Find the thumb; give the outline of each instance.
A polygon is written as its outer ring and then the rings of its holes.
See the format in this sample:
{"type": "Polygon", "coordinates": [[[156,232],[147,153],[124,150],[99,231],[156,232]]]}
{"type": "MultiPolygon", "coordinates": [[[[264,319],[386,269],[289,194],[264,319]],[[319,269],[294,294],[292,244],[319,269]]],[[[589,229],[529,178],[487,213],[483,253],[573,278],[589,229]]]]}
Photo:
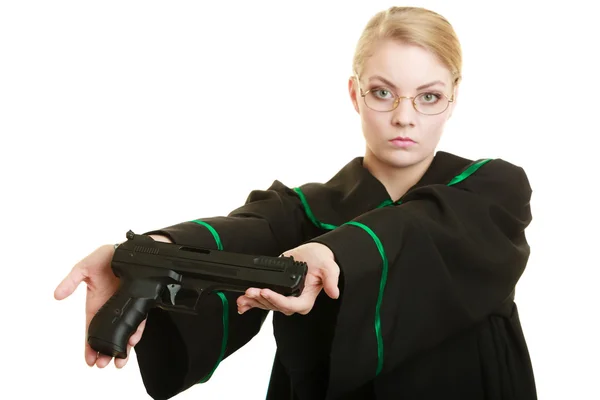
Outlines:
{"type": "Polygon", "coordinates": [[[335,299],[339,298],[339,289],[338,285],[340,272],[340,269],[337,263],[333,260],[326,261],[323,269],[322,270],[323,289],[330,298],[335,299]]]}
{"type": "Polygon", "coordinates": [[[76,265],[71,271],[62,281],[56,288],[54,292],[54,296],[56,300],[62,300],[72,294],[78,286],[85,278],[85,276],[80,268],[76,265]]]}

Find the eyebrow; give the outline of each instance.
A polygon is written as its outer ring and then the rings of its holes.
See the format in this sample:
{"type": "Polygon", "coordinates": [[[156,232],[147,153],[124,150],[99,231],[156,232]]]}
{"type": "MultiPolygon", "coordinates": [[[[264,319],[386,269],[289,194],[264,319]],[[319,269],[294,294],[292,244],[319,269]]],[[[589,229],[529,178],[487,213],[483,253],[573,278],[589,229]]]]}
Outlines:
{"type": "MultiPolygon", "coordinates": [[[[442,84],[440,85],[445,86],[445,83],[439,80],[437,80],[417,87],[417,91],[422,90],[428,88],[437,84],[442,84]]],[[[392,87],[397,90],[397,87],[392,83],[388,80],[378,75],[376,75],[369,78],[369,81],[375,80],[379,80],[392,87]]]]}

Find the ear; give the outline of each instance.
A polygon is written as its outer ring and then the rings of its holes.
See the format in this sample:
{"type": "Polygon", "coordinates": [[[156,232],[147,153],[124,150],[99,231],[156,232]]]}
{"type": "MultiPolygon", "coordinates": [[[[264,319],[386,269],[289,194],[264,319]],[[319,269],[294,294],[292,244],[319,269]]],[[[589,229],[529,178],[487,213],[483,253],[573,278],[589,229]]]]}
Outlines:
{"type": "Polygon", "coordinates": [[[458,83],[454,88],[453,95],[453,101],[450,105],[450,111],[449,109],[448,120],[451,117],[455,107],[456,107],[458,98],[459,87],[458,83]]]}
{"type": "Polygon", "coordinates": [[[356,112],[360,114],[359,108],[358,105],[358,96],[359,96],[358,92],[359,88],[358,89],[358,84],[355,77],[351,76],[348,81],[348,87],[349,93],[351,100],[356,112]]]}

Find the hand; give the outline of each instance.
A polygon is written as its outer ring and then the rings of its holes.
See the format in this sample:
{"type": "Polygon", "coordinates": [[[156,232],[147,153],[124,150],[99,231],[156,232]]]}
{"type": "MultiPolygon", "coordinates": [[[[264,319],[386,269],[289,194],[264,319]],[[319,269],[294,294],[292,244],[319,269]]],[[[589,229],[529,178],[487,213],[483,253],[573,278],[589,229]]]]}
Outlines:
{"type": "MultiPolygon", "coordinates": [[[[113,245],[105,245],[100,247],[76,264],[55,290],[54,297],[58,300],[64,299],[71,295],[82,281],[87,284],[86,304],[85,309],[86,316],[85,359],[89,367],[95,364],[100,368],[105,368],[110,362],[112,357],[100,354],[91,348],[87,341],[87,333],[90,322],[99,309],[116,291],[119,285],[119,279],[113,274],[110,264],[115,250],[113,245]]],[[[141,323],[140,328],[130,339],[128,349],[139,341],[143,327],[141,323]]],[[[122,368],[126,363],[128,359],[115,359],[115,366],[122,368]]]]}
{"type": "MultiPolygon", "coordinates": [[[[119,280],[113,273],[110,264],[115,251],[114,245],[105,245],[100,247],[76,264],[70,272],[56,288],[54,294],[55,299],[63,300],[72,294],[81,282],[85,282],[87,286],[85,313],[86,313],[85,340],[85,362],[90,366],[106,367],[110,362],[112,357],[100,354],[91,348],[87,342],[87,333],[90,322],[97,312],[117,290],[119,285],[119,280]]],[[[139,326],[137,330],[130,338],[128,342],[128,355],[131,348],[137,344],[141,338],[145,325],[145,319],[139,326]]],[[[128,357],[124,359],[115,359],[114,363],[117,368],[122,368],[128,362],[128,357]]],[[[169,241],[166,237],[158,236],[152,236],[155,240],[164,241],[169,241]]]]}
{"type": "Polygon", "coordinates": [[[334,299],[339,297],[338,281],[340,272],[340,268],[335,261],[334,254],[327,246],[315,242],[305,244],[281,254],[284,256],[293,256],[296,261],[306,262],[308,267],[303,292],[297,297],[281,295],[268,289],[249,288],[244,295],[240,296],[237,301],[238,311],[241,314],[254,307],[266,310],[278,311],[288,316],[297,313],[304,315],[308,314],[313,307],[317,297],[323,288],[328,296],[334,299]]]}

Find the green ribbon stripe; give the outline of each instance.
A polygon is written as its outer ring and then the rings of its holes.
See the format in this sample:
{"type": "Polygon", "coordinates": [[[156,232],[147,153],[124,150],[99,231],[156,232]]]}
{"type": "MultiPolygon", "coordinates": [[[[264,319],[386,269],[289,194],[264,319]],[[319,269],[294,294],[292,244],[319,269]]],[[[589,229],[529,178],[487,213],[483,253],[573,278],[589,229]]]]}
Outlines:
{"type": "MultiPolygon", "coordinates": [[[[227,296],[219,291],[214,292],[219,296],[222,302],[223,310],[222,320],[223,328],[223,335],[220,354],[218,359],[212,370],[204,377],[197,383],[204,383],[208,381],[212,376],[220,364],[223,359],[226,349],[228,338],[228,328],[229,322],[228,311],[229,309],[227,296]]],[[[210,231],[213,236],[217,245],[218,250],[223,250],[223,246],[219,235],[215,229],[209,224],[203,221],[199,220],[194,220],[194,222],[205,227],[210,231]]]]}
{"type": "MultiPolygon", "coordinates": [[[[388,262],[385,250],[380,239],[369,227],[361,223],[354,221],[350,221],[341,225],[350,225],[358,227],[368,233],[375,243],[382,259],[382,273],[380,281],[378,298],[375,313],[375,329],[377,344],[378,360],[376,372],[376,376],[380,373],[383,367],[384,353],[384,348],[381,330],[381,317],[380,313],[384,290],[387,282],[388,268],[388,262]]],[[[317,219],[312,211],[304,194],[300,188],[297,187],[293,189],[300,199],[309,220],[317,227],[324,230],[332,230],[337,228],[338,226],[322,222],[317,219]]],[[[452,186],[466,179],[473,174],[480,168],[493,159],[482,159],[472,163],[469,167],[450,181],[446,186],[452,186]]],[[[375,208],[380,208],[402,204],[401,199],[395,202],[388,198],[375,208]]]]}

